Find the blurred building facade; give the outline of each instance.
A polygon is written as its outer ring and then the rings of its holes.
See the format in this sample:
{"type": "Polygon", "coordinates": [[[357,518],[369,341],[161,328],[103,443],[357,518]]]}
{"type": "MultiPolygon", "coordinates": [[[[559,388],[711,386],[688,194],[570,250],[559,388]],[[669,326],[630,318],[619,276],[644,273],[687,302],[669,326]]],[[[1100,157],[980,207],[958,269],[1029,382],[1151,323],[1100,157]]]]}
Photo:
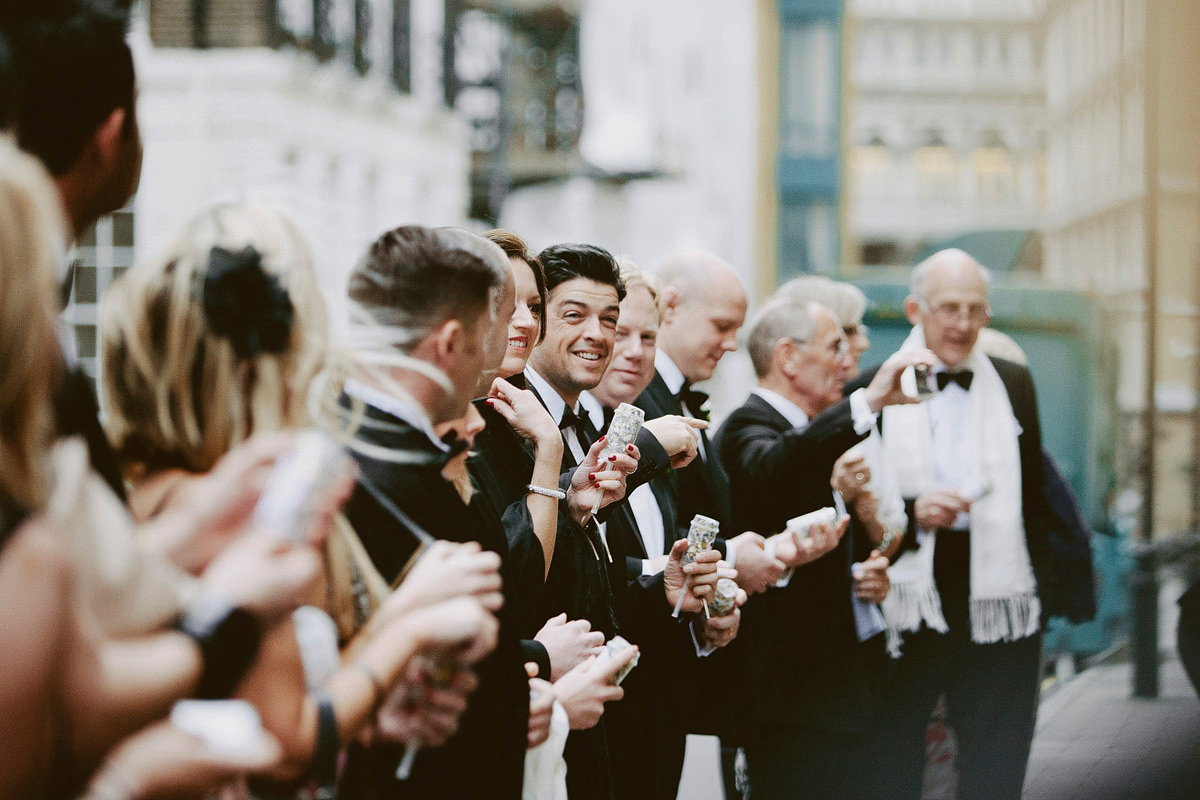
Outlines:
{"type": "MultiPolygon", "coordinates": [[[[758,143],[757,4],[715,0],[662,0],[652,3],[632,3],[621,0],[587,0],[574,9],[562,3],[546,3],[577,14],[579,86],[585,111],[572,157],[560,156],[560,173],[520,174],[517,152],[538,142],[512,135],[510,145],[513,183],[499,214],[499,222],[528,238],[535,247],[566,241],[586,241],[629,255],[649,268],[680,249],[701,248],[717,252],[739,270],[748,285],[756,285],[755,253],[758,143]]],[[[516,65],[531,58],[529,48],[518,41],[511,57],[516,65]]]]}
{"type": "Polygon", "coordinates": [[[322,287],[336,314],[340,313],[346,275],[371,239],[390,226],[403,223],[462,224],[468,215],[469,126],[448,104],[444,78],[446,0],[151,0],[135,6],[131,35],[139,83],[138,111],[145,152],[140,188],[129,208],[102,222],[82,243],[73,304],[68,311],[84,367],[95,372],[95,303],[109,283],[129,265],[162,249],[188,218],[212,202],[247,200],[279,204],[298,220],[314,247],[322,287]]]}
{"type": "MultiPolygon", "coordinates": [[[[1017,233],[1040,229],[1046,206],[1045,173],[1045,44],[1041,32],[1046,0],[849,0],[847,173],[847,226],[856,242],[842,260],[849,265],[909,265],[923,245],[978,231],[1017,233]]],[[[1016,239],[1013,249],[1018,268],[1037,267],[1038,253],[1019,251],[1024,239],[1016,239]]],[[[1006,270],[1010,264],[992,264],[1006,270]]]]}
{"type": "Polygon", "coordinates": [[[1051,284],[1090,293],[1101,309],[1105,357],[1098,362],[1112,369],[1119,424],[1116,446],[1118,487],[1136,490],[1143,472],[1140,419],[1145,410],[1147,322],[1145,297],[1149,267],[1155,270],[1158,282],[1157,377],[1155,394],[1159,415],[1155,468],[1157,520],[1155,536],[1195,528],[1200,446],[1200,411],[1197,407],[1200,348],[1200,52],[1194,46],[1195,31],[1200,30],[1200,5],[1191,0],[1062,0],[1049,4],[1045,21],[1046,51],[1049,203],[1045,237],[1045,276],[1051,284]],[[1157,174],[1147,179],[1147,164],[1157,164],[1157,174]]]}

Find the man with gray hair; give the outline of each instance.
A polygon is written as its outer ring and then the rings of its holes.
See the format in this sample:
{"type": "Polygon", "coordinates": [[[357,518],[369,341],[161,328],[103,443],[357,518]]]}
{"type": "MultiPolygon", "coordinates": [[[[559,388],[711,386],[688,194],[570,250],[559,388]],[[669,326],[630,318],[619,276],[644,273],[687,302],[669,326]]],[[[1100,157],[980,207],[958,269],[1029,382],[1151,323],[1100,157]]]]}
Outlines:
{"type": "MultiPolygon", "coordinates": [[[[927,403],[884,411],[880,426],[884,457],[891,465],[908,514],[909,530],[896,554],[887,619],[904,633],[903,653],[885,691],[888,701],[873,737],[882,778],[874,797],[918,800],[922,787],[926,726],[939,694],[946,693],[950,717],[958,738],[959,797],[1003,800],[1020,798],[1034,726],[1043,620],[1052,611],[1048,535],[1053,519],[1045,496],[1037,403],[1030,373],[1018,364],[985,355],[976,345],[981,330],[991,319],[988,271],[962,250],[942,250],[915,267],[904,309],[913,329],[899,354],[927,348],[936,356],[927,403]]],[[[859,381],[871,380],[870,370],[859,381]]]]}
{"type": "Polygon", "coordinates": [[[727,419],[714,441],[730,478],[734,526],[768,533],[787,530],[791,518],[825,508],[835,507],[839,525],[819,525],[805,538],[798,532],[768,540],[768,548],[798,569],[744,609],[743,632],[751,661],[745,747],[753,799],[858,798],[863,764],[871,763],[861,745],[871,722],[874,681],[884,666],[883,619],[877,605],[887,593],[886,561],[862,538],[842,535],[849,521],[845,507],[829,484],[835,460],[870,432],[878,412],[887,404],[914,402],[899,387],[900,374],[911,364],[932,362],[931,354],[917,353],[891,358],[869,386],[830,407],[830,399],[840,395],[849,356],[847,341],[835,316],[822,304],[779,298],[768,303],[753,319],[747,346],[759,381],[748,400],[727,419]],[[861,563],[852,576],[851,561],[861,563]]]}

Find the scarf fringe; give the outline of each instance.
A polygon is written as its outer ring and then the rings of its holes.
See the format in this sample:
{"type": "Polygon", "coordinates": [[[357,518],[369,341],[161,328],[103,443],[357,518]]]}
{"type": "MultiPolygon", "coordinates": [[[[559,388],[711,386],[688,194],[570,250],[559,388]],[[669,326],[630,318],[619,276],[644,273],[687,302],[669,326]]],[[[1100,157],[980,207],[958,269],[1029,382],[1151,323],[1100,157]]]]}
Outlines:
{"type": "Polygon", "coordinates": [[[881,606],[889,628],[902,632],[918,631],[923,623],[933,630],[943,633],[949,631],[943,615],[940,598],[934,586],[911,583],[892,582],[889,592],[881,606]]]}
{"type": "Polygon", "coordinates": [[[1036,591],[1007,597],[993,598],[971,598],[970,605],[972,640],[977,643],[984,644],[1022,639],[1037,633],[1040,627],[1041,607],[1036,591]]]}

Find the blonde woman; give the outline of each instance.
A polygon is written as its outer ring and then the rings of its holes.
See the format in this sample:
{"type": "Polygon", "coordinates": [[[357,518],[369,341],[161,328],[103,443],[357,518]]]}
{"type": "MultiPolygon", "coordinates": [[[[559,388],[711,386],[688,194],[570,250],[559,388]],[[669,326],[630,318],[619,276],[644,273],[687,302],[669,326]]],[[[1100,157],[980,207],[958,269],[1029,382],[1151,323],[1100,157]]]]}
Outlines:
{"type": "MultiPolygon", "coordinates": [[[[256,206],[222,205],[201,213],[189,223],[161,257],[132,268],[108,293],[101,309],[103,392],[110,436],[132,484],[129,504],[138,519],[150,519],[185,501],[193,486],[228,450],[254,434],[312,425],[319,416],[330,359],[327,314],[317,286],[309,249],[297,226],[281,214],[256,206]]],[[[494,633],[494,624],[482,603],[458,590],[469,577],[484,604],[498,601],[499,579],[493,563],[471,548],[440,547],[423,559],[421,572],[393,594],[369,563],[354,532],[341,519],[326,547],[324,590],[314,602],[334,616],[341,644],[362,631],[343,667],[337,667],[337,653],[320,656],[333,667],[314,670],[312,658],[301,659],[295,635],[290,630],[266,641],[259,663],[241,688],[259,704],[268,727],[282,739],[287,761],[279,777],[297,777],[316,762],[329,780],[338,748],[368,722],[422,647],[448,639],[483,647],[494,633]]],[[[453,726],[454,714],[443,714],[422,740],[437,744],[453,726]]]]}

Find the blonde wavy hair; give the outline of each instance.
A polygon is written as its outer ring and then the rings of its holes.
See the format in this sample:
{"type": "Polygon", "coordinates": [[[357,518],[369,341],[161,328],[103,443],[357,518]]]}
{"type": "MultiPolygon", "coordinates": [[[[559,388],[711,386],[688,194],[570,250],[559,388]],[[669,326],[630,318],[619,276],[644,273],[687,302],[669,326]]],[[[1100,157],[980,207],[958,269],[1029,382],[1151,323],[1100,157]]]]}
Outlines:
{"type": "Polygon", "coordinates": [[[649,293],[656,310],[658,321],[661,324],[666,308],[666,299],[663,292],[662,282],[656,275],[642,270],[629,256],[621,255],[616,258],[619,269],[621,279],[625,286],[627,296],[634,288],[643,287],[649,293]]]}
{"type": "Polygon", "coordinates": [[[132,267],[106,294],[100,309],[102,393],[108,435],[121,458],[127,477],[134,480],[161,468],[180,468],[199,473],[208,471],[232,447],[256,433],[308,425],[317,418],[327,384],[322,378],[330,360],[329,324],[326,308],[318,287],[310,248],[296,223],[276,210],[254,205],[218,205],[194,217],[161,257],[132,267]],[[264,351],[250,357],[240,358],[229,339],[212,331],[205,311],[202,291],[214,247],[237,253],[250,246],[259,254],[264,272],[277,277],[294,307],[289,337],[280,353],[264,351]]]}
{"type": "Polygon", "coordinates": [[[0,494],[24,509],[35,511],[44,507],[48,495],[46,455],[53,428],[50,393],[62,366],[55,321],[57,310],[56,265],[63,259],[67,228],[55,187],[41,163],[18,150],[7,137],[0,137],[0,494]]]}

